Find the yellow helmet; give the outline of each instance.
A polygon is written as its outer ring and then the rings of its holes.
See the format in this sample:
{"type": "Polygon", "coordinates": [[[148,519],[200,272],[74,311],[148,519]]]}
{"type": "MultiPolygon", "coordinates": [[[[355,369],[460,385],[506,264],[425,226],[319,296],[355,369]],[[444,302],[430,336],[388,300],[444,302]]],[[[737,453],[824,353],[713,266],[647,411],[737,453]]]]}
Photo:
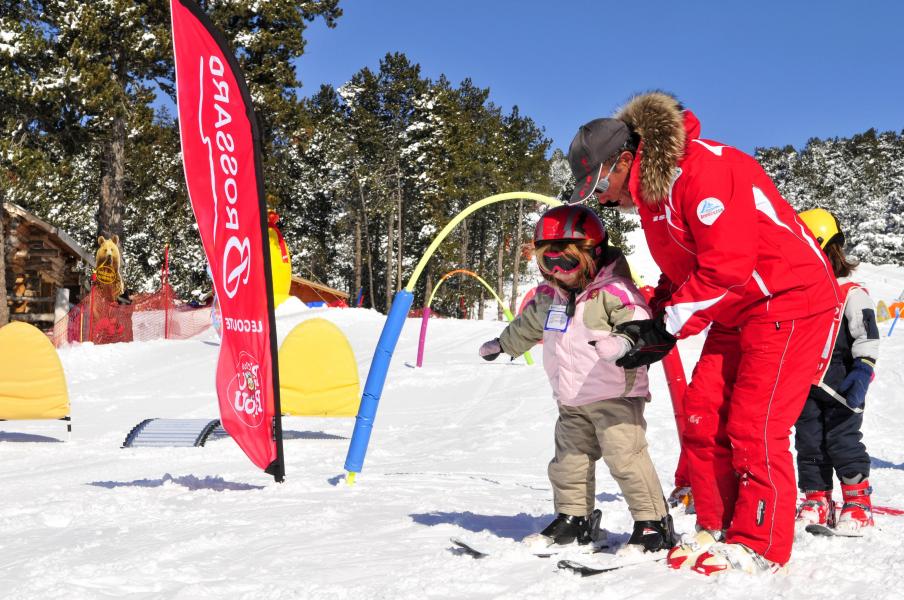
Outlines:
{"type": "Polygon", "coordinates": [[[816,238],[822,249],[825,249],[828,244],[833,243],[837,243],[843,247],[845,243],[845,238],[837,219],[833,214],[826,210],[821,208],[815,208],[799,213],[799,216],[816,238]]]}

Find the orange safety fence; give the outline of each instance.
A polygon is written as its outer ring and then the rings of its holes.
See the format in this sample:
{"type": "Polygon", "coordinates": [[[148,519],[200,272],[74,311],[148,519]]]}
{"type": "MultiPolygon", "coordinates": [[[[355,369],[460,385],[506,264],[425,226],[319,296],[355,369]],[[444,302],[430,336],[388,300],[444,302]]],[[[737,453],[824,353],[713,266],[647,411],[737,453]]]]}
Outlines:
{"type": "Polygon", "coordinates": [[[904,302],[895,302],[887,306],[888,318],[893,318],[899,314],[904,315],[904,302]]]}
{"type": "Polygon", "coordinates": [[[66,316],[55,323],[52,338],[54,345],[59,347],[68,343],[89,342],[100,344],[121,342],[144,341],[155,339],[187,339],[199,334],[211,326],[211,307],[191,307],[177,298],[173,289],[167,282],[157,292],[136,294],[129,305],[110,302],[97,293],[97,287],[81,302],[73,307],[66,316]]]}

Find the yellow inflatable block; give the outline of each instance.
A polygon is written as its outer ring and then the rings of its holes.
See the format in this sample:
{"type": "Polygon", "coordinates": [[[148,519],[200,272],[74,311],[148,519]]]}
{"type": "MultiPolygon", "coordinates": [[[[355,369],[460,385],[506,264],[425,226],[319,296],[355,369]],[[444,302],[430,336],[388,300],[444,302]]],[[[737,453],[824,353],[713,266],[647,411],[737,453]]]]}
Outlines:
{"type": "Polygon", "coordinates": [[[356,416],[360,401],[360,384],[356,361],[349,342],[339,328],[328,320],[317,318],[303,321],[291,331],[284,341],[279,351],[279,375],[282,413],[299,416],[324,416],[335,417],[356,416]]]}
{"type": "Polygon", "coordinates": [[[20,322],[12,322],[0,329],[0,419],[12,420],[43,419],[58,419],[70,415],[68,394],[63,369],[56,350],[46,335],[34,326],[20,322]]]}
{"type": "Polygon", "coordinates": [[[268,228],[269,234],[270,258],[272,277],[274,301],[274,307],[278,306],[288,298],[291,285],[291,260],[287,247],[286,254],[288,261],[284,262],[282,258],[282,250],[279,241],[278,233],[271,227],[268,228]]]}
{"type": "Polygon", "coordinates": [[[884,301],[880,300],[877,304],[876,309],[876,319],[879,323],[887,320],[891,318],[891,316],[888,308],[884,301]]]}

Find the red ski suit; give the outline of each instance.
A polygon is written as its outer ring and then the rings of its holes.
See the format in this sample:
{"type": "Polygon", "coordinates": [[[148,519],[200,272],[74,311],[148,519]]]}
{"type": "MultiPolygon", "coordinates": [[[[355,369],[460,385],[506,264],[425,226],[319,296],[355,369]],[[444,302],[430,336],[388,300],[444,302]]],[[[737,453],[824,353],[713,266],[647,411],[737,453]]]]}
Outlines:
{"type": "Polygon", "coordinates": [[[630,173],[629,188],[637,205],[648,246],[663,274],[651,306],[665,314],[666,328],[680,339],[711,327],[684,400],[683,442],[700,527],[726,530],[726,542],[742,543],[772,561],[783,564],[790,558],[796,501],[795,474],[789,447],[790,429],[801,412],[821,354],[831,351],[833,317],[840,304],[840,293],[830,265],[814,239],[755,159],[729,146],[699,138],[700,123],[690,111],[683,112],[687,139],[684,155],[678,161],[669,197],[651,207],[641,195],[642,143],[630,173]]]}

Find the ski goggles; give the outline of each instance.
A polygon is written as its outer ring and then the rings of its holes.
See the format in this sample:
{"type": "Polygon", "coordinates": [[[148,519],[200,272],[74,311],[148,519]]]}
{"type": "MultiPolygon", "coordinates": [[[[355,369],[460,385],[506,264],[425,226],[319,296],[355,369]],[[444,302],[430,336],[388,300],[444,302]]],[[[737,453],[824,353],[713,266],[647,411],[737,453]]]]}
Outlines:
{"type": "Polygon", "coordinates": [[[541,254],[539,258],[539,265],[542,270],[550,274],[554,273],[569,274],[579,271],[581,267],[581,263],[578,258],[562,252],[552,251],[548,251],[541,254]]]}

